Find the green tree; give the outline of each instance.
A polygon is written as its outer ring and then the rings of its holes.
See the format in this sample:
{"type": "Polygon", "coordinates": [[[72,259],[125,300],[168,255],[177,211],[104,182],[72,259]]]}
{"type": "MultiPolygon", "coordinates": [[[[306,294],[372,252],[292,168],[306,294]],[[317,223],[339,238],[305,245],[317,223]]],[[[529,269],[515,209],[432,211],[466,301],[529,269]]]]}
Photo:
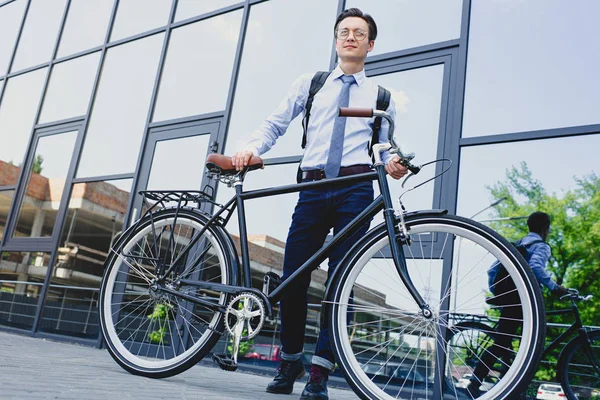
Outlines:
{"type": "MultiPolygon", "coordinates": [[[[584,325],[600,325],[599,315],[600,307],[600,234],[600,179],[594,172],[581,178],[574,178],[575,187],[559,194],[547,192],[540,181],[533,176],[526,163],[522,162],[520,166],[507,170],[506,180],[487,187],[493,199],[507,198],[495,207],[495,216],[506,220],[493,222],[491,226],[509,240],[514,241],[526,235],[528,230],[525,218],[517,218],[526,216],[535,211],[542,211],[548,213],[552,219],[551,231],[547,240],[552,249],[552,256],[547,267],[559,284],[578,289],[583,294],[591,294],[595,296],[591,301],[581,304],[580,311],[584,325]]],[[[546,309],[564,308],[568,304],[544,291],[546,309]]],[[[537,375],[538,379],[549,379],[555,377],[555,369],[541,367],[537,375]]],[[[564,323],[572,323],[572,316],[553,316],[549,322],[564,323]]],[[[548,332],[549,339],[557,336],[559,332],[548,332]]]]}
{"type": "Polygon", "coordinates": [[[43,156],[42,156],[38,154],[33,161],[32,170],[34,173],[41,174],[43,170],[43,169],[42,165],[44,160],[43,156]]]}

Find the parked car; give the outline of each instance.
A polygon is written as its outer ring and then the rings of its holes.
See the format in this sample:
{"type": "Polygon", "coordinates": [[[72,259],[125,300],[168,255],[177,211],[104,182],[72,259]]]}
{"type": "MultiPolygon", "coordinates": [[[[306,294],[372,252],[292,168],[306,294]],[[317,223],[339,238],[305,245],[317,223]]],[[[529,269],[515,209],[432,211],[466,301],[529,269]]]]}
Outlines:
{"type": "Polygon", "coordinates": [[[254,344],[250,351],[243,357],[249,359],[254,359],[274,361],[281,361],[281,350],[279,346],[274,346],[267,344],[254,344]]]}
{"type": "Polygon", "coordinates": [[[538,389],[536,399],[549,400],[562,400],[566,398],[565,394],[563,391],[561,386],[557,384],[541,384],[538,389]]]}

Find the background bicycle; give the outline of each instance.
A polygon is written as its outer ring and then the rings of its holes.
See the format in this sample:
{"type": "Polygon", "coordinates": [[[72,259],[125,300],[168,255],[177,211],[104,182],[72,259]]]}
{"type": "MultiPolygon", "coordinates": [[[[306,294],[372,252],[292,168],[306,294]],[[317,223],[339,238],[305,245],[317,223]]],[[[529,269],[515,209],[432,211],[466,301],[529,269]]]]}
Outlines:
{"type": "MultiPolygon", "coordinates": [[[[582,325],[577,302],[590,300],[592,296],[580,296],[577,290],[569,289],[570,295],[563,297],[570,301],[572,307],[565,309],[545,311],[547,316],[568,314],[572,315],[574,319],[573,323],[562,333],[544,348],[543,357],[561,348],[557,363],[557,374],[565,394],[570,399],[587,399],[600,398],[600,330],[594,330],[582,325]]],[[[449,339],[449,345],[456,347],[456,352],[462,352],[466,354],[465,363],[472,369],[491,345],[497,333],[494,320],[487,318],[477,319],[470,316],[462,316],[463,320],[455,326],[449,339]]],[[[491,375],[492,379],[497,379],[505,373],[511,362],[514,348],[518,348],[518,337],[513,342],[513,349],[508,349],[506,356],[497,360],[494,365],[490,366],[493,371],[491,375]]]]}

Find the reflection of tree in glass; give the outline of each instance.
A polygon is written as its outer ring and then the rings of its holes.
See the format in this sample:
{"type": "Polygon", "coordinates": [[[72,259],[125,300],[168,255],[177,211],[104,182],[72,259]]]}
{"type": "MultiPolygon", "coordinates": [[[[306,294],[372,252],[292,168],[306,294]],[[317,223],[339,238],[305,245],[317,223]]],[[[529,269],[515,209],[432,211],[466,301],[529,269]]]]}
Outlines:
{"type": "MultiPolygon", "coordinates": [[[[507,200],[495,206],[495,216],[501,218],[522,217],[538,210],[548,213],[552,217],[551,230],[547,241],[552,249],[552,256],[548,268],[554,275],[557,282],[571,288],[576,288],[583,294],[596,294],[600,292],[600,178],[594,171],[582,178],[574,177],[574,188],[558,193],[547,193],[540,181],[534,178],[526,163],[522,162],[519,168],[513,166],[506,174],[507,180],[487,187],[492,198],[498,199],[507,196],[507,200]]],[[[507,219],[492,222],[491,226],[509,240],[517,240],[529,233],[525,218],[513,220],[507,219]]],[[[598,325],[598,314],[600,310],[600,296],[596,296],[581,306],[580,311],[583,323],[589,325],[598,325]]],[[[555,365],[542,364],[536,376],[537,379],[548,380],[556,377],[555,365]]],[[[566,307],[566,303],[544,292],[546,309],[557,309],[566,307]]],[[[570,324],[572,317],[568,315],[553,316],[549,322],[570,324]]],[[[553,340],[561,332],[550,329],[547,340],[553,340]]],[[[555,355],[544,359],[556,361],[555,355]]]]}
{"type": "Polygon", "coordinates": [[[42,155],[38,154],[33,161],[32,170],[34,173],[41,174],[43,170],[42,164],[43,164],[44,159],[42,155]]]}

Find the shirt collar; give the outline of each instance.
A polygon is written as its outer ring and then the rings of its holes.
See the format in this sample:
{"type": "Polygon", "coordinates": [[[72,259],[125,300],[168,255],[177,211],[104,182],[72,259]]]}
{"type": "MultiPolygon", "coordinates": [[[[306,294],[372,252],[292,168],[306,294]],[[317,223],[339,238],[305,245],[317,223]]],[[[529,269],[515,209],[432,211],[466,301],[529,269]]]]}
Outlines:
{"type": "MultiPolygon", "coordinates": [[[[364,69],[353,75],[355,79],[358,86],[361,86],[364,82],[366,78],[365,72],[364,69]]],[[[344,75],[344,72],[342,71],[340,66],[339,65],[333,70],[331,75],[333,80],[338,78],[343,75],[344,75]]]]}

